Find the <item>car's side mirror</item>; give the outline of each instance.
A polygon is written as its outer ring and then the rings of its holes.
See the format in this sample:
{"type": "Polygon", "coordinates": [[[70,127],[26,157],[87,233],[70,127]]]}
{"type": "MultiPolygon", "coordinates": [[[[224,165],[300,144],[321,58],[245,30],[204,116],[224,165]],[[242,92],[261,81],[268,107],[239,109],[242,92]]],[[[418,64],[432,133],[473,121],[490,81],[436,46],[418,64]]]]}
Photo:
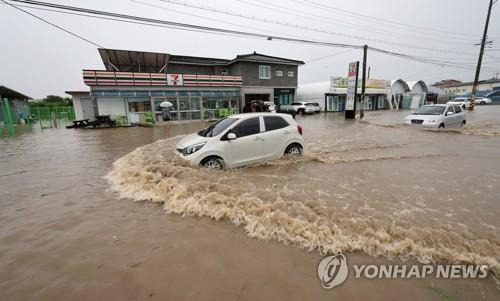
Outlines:
{"type": "Polygon", "coordinates": [[[229,133],[227,136],[227,140],[235,140],[237,138],[236,134],[232,133],[229,133]]]}
{"type": "Polygon", "coordinates": [[[455,113],[453,112],[448,112],[447,111],[446,116],[452,115],[455,113]]]}

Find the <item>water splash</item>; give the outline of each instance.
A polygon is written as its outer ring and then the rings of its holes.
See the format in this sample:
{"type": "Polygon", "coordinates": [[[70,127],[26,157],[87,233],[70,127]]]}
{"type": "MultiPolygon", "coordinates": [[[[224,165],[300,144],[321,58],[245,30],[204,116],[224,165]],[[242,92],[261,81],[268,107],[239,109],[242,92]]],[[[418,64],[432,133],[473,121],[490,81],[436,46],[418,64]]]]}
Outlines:
{"type": "MultiPolygon", "coordinates": [[[[282,242],[286,245],[293,244],[308,250],[319,250],[322,254],[330,253],[362,251],[373,256],[384,256],[390,258],[415,259],[423,263],[436,262],[487,264],[491,267],[499,267],[500,242],[495,238],[476,237],[469,232],[448,228],[427,227],[423,224],[407,222],[404,217],[420,211],[426,211],[422,208],[404,209],[397,214],[392,215],[374,206],[353,206],[345,203],[344,197],[323,191],[317,187],[313,191],[321,191],[316,198],[286,184],[275,183],[270,187],[262,188],[247,179],[250,173],[257,171],[267,175],[273,175],[274,168],[302,165],[312,162],[320,164],[356,164],[360,162],[384,160],[396,160],[437,156],[433,154],[390,156],[361,156],[353,158],[339,158],[328,156],[323,152],[306,154],[302,157],[287,158],[260,164],[256,167],[213,172],[190,165],[176,155],[173,146],[178,136],[141,147],[117,160],[106,177],[113,191],[119,193],[121,198],[161,203],[167,212],[189,216],[205,216],[218,220],[228,220],[237,226],[242,226],[249,237],[282,242]]],[[[277,182],[282,178],[275,174],[277,182]]]]}

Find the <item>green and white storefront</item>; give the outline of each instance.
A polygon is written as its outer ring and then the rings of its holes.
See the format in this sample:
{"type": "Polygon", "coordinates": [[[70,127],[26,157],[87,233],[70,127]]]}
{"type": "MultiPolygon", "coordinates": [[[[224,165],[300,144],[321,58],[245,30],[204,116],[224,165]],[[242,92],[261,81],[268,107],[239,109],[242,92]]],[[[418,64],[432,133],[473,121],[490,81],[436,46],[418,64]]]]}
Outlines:
{"type": "Polygon", "coordinates": [[[240,112],[241,108],[241,89],[242,81],[241,76],[148,73],[83,70],[84,83],[90,87],[90,97],[77,99],[80,103],[74,106],[82,111],[77,116],[84,117],[81,119],[91,119],[96,115],[109,115],[113,118],[122,120],[126,123],[158,123],[162,121],[162,109],[159,105],[166,100],[174,105],[170,110],[173,121],[199,120],[212,120],[240,112]]]}

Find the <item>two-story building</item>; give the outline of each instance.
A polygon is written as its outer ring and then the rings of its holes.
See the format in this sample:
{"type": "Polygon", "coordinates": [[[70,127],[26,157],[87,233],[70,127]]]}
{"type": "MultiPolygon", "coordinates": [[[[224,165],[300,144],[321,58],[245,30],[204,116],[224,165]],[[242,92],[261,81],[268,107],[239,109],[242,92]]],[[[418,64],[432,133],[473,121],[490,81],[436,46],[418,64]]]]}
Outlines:
{"type": "Polygon", "coordinates": [[[278,104],[290,104],[296,97],[298,69],[305,62],[255,53],[238,56],[232,60],[135,51],[107,49],[98,49],[106,70],[83,70],[84,83],[90,87],[90,94],[86,97],[75,98],[75,115],[91,119],[96,115],[110,115],[114,117],[125,117],[128,123],[159,121],[161,116],[160,104],[165,101],[172,103],[171,114],[173,120],[211,120],[230,113],[240,112],[246,103],[257,100],[264,101],[273,101],[278,104]]]}

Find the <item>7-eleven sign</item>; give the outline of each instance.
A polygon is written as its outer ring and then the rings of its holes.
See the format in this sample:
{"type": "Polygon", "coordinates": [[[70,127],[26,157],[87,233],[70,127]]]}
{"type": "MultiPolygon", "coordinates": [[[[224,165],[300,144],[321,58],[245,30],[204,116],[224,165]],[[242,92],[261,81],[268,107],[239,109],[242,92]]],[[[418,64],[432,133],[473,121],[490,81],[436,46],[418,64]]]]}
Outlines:
{"type": "Polygon", "coordinates": [[[181,74],[167,74],[167,85],[172,86],[182,86],[183,84],[183,78],[181,74]]]}

